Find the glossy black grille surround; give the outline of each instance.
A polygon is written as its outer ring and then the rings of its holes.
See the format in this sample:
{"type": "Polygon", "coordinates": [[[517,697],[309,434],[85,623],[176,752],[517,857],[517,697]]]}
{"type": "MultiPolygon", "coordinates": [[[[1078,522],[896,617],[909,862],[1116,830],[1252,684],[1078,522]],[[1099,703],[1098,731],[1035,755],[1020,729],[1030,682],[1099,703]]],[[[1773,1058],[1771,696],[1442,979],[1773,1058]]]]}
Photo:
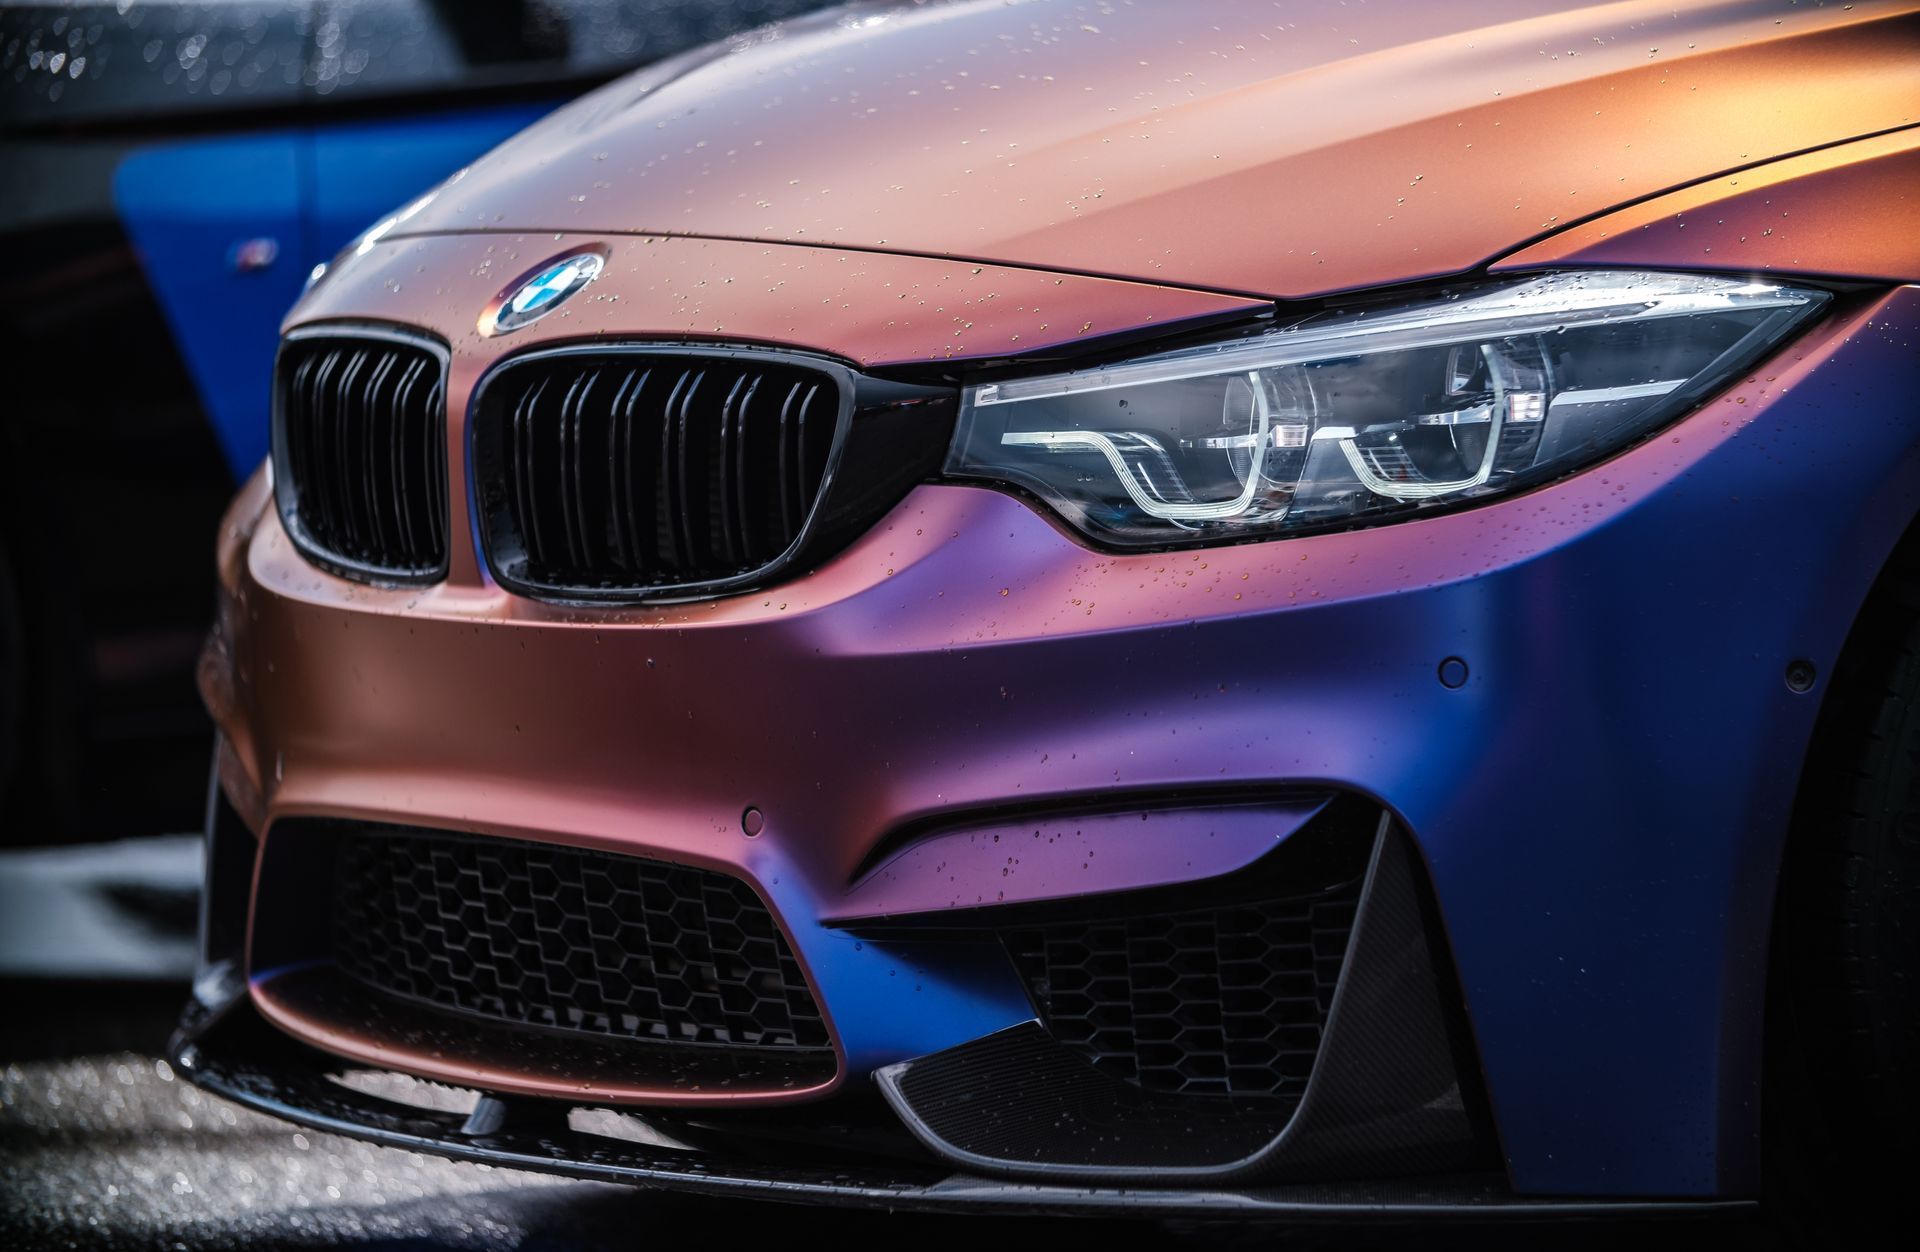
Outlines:
{"type": "Polygon", "coordinates": [[[1050,1034],[1111,1076],[1149,1090],[1185,1095],[1299,1098],[1312,1072],[1354,922],[1361,883],[1355,880],[1309,896],[1096,920],[1069,920],[1005,933],[1005,941],[1050,1034]]]}
{"type": "Polygon", "coordinates": [[[575,345],[535,350],[501,362],[476,387],[470,423],[474,488],[487,563],[498,583],[520,594],[551,600],[628,602],[688,598],[751,589],[832,555],[938,468],[950,439],[958,395],[950,388],[913,385],[863,375],[832,359],[801,353],[725,345],[575,345]]]}
{"type": "Polygon", "coordinates": [[[356,832],[341,838],[335,855],[331,923],[333,957],[344,973],[375,990],[493,1025],[592,1036],[610,1040],[740,1050],[830,1054],[832,1046],[820,1010],[784,934],[756,893],[738,877],[687,866],[550,844],[394,828],[356,832]]]}
{"type": "Polygon", "coordinates": [[[424,584],[444,578],[448,564],[446,381],[449,357],[445,346],[424,336],[392,328],[354,325],[301,328],[283,337],[276,363],[272,411],[272,454],[276,502],[283,523],[295,545],[315,564],[358,581],[424,584]]]}

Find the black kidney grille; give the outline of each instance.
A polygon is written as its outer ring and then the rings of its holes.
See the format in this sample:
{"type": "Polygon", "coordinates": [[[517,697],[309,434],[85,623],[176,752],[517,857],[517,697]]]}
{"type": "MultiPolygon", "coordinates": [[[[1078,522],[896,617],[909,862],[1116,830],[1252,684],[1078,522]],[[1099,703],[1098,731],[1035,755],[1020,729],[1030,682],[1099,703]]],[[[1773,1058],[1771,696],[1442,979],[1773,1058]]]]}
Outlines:
{"type": "Polygon", "coordinates": [[[312,554],[351,573],[409,579],[437,575],[447,564],[447,484],[444,369],[441,356],[421,345],[382,338],[332,337],[289,340],[277,364],[276,485],[283,517],[297,542],[312,554]]]}
{"type": "Polygon", "coordinates": [[[1110,920],[1061,922],[1007,932],[1006,943],[1052,1036],[1089,1056],[1100,1070],[1147,1089],[1186,1094],[1298,1098],[1312,1069],[1355,916],[1359,887],[1358,881],[1316,896],[1110,920]]]}
{"type": "Polygon", "coordinates": [[[818,1050],[831,1047],[821,1014],[784,936],[759,898],[744,882],[730,875],[636,858],[512,840],[398,832],[349,836],[340,845],[333,888],[333,945],[342,970],[378,990],[502,1025],[562,1030],[645,1042],[761,1049],[818,1050]]]}
{"type": "Polygon", "coordinates": [[[639,589],[716,581],[757,570],[780,557],[798,539],[822,489],[843,409],[840,380],[823,370],[763,358],[643,353],[537,359],[510,367],[486,387],[476,437],[478,485],[488,509],[491,554],[507,581],[543,591],[639,589]]]}

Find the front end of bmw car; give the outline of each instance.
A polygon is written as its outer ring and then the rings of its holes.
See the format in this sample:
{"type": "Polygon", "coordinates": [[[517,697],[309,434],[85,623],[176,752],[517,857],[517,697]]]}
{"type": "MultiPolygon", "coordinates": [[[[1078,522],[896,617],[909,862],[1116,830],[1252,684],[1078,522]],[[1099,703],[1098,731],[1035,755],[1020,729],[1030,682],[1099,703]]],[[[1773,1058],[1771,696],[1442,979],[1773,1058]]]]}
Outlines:
{"type": "Polygon", "coordinates": [[[202,969],[173,1056],[198,1083],[302,1123],[432,1152],[592,1177],[774,1198],[971,1209],[1555,1214],[1742,1205],[1762,1189],[1763,1039],[1778,996],[1779,897],[1864,615],[1903,569],[1920,500],[1920,230],[1920,24],[1906,6],[1393,6],[1356,26],[1219,2],[1115,10],[1044,1],[849,8],[676,60],[578,101],[372,229],[316,280],[286,322],[272,399],[273,455],[234,501],[219,546],[222,605],[200,681],[222,733],[210,794],[202,969]]]}

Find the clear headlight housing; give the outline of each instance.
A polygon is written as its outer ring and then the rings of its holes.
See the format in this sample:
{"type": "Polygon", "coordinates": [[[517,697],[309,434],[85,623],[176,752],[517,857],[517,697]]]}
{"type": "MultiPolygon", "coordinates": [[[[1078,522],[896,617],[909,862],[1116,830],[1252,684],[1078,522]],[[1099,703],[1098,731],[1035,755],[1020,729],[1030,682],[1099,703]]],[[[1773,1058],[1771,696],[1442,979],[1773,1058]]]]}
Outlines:
{"type": "Polygon", "coordinates": [[[1815,314],[1830,297],[1820,291],[1729,277],[1604,271],[1549,274],[1388,307],[1317,315],[1284,327],[1101,367],[969,386],[946,468],[952,477],[992,480],[1028,488],[1097,542],[1134,547],[1220,542],[1375,522],[1494,496],[1574,472],[1650,434],[1706,397],[1815,314]]]}

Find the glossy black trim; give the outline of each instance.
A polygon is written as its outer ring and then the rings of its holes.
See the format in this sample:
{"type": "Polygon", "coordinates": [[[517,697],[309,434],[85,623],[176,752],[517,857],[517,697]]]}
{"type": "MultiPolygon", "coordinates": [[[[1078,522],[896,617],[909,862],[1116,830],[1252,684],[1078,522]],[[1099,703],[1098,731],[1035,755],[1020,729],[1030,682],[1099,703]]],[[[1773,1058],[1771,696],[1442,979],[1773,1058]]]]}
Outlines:
{"type": "Polygon", "coordinates": [[[450,515],[451,483],[443,484],[441,525],[447,544],[437,567],[419,570],[398,570],[358,561],[335,553],[309,536],[299,522],[299,504],[293,476],[287,460],[282,362],[289,344],[317,339],[366,340],[396,344],[425,351],[438,362],[440,372],[442,437],[444,442],[448,415],[446,390],[450,373],[451,353],[446,343],[425,333],[392,325],[362,322],[320,322],[301,326],[283,334],[276,352],[272,397],[270,455],[276,508],[282,525],[296,549],[312,564],[342,577],[377,586],[420,586],[438,583],[447,577],[454,538],[450,515]]]}
{"type": "MultiPolygon", "coordinates": [[[[720,1197],[922,1212],[1237,1218],[1300,1223],[1361,1220],[1494,1222],[1657,1217],[1727,1217],[1753,1214],[1754,1200],[1517,1197],[1496,1178],[1481,1176],[1378,1182],[1317,1183],[1243,1188],[1092,1187],[1001,1181],[904,1160],[850,1161],[797,1149],[788,1160],[661,1146],[560,1127],[558,1117],[509,1120],[491,1133],[468,1133],[468,1113],[433,1111],[397,1104],[335,1082],[329,1075],[362,1068],[302,1045],[270,1028],[243,998],[218,1006],[190,1005],[166,1053],[177,1072],[211,1094],[312,1129],[451,1158],[591,1180],[653,1186],[720,1197]]],[[[648,1125],[645,1113],[627,1112],[636,1123],[648,1125]]]]}
{"type": "Polygon", "coordinates": [[[933,476],[950,445],[959,396],[957,388],[902,383],[862,374],[840,360],[814,353],[757,346],[651,340],[627,343],[574,343],[536,348],[504,358],[488,369],[474,387],[469,403],[467,429],[468,499],[485,566],[496,582],[516,594],[550,602],[580,604],[672,603],[751,591],[808,569],[838,551],[899,501],[913,484],[933,476]],[[532,580],[512,572],[525,553],[506,499],[486,491],[486,484],[499,481],[506,470],[496,428],[504,416],[488,410],[489,391],[520,367],[576,357],[585,361],[627,357],[756,362],[814,371],[833,383],[840,394],[833,435],[821,484],[793,542],[775,558],[743,573],[715,579],[594,587],[532,580]],[[922,410],[945,410],[924,421],[922,410]]]}
{"type": "Polygon", "coordinates": [[[1051,1038],[1043,1003],[1040,1018],[937,1053],[883,1067],[875,1075],[890,1105],[924,1145],[962,1168],[1020,1178],[1116,1184],[1291,1182],[1350,1177],[1434,1177],[1495,1168],[1498,1158],[1469,1099],[1478,1092],[1448,1020],[1451,979],[1436,957],[1419,904],[1420,885],[1411,844],[1383,812],[1372,835],[1366,877],[1333,996],[1305,1088],[1275,1103],[1144,1089],[1096,1066],[1082,1050],[1051,1038]]]}
{"type": "Polygon", "coordinates": [[[203,832],[203,876],[198,929],[198,960],[202,969],[226,962],[236,967],[244,963],[248,908],[259,844],[221,788],[219,762],[226,740],[216,733],[207,787],[207,798],[203,832]]]}

